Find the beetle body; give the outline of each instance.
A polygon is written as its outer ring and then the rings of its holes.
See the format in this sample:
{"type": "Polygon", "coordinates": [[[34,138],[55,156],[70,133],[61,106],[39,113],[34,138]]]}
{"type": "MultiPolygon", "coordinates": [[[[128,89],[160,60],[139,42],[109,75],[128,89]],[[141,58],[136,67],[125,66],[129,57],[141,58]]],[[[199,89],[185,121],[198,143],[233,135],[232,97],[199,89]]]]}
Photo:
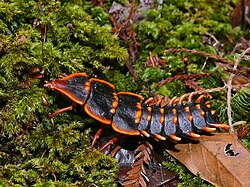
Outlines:
{"type": "MultiPolygon", "coordinates": [[[[216,115],[213,110],[210,109],[210,102],[203,102],[204,94],[194,101],[192,100],[195,94],[190,94],[187,101],[187,104],[183,105],[183,101],[186,97],[186,95],[181,96],[179,99],[174,98],[170,100],[165,100],[159,99],[155,101],[151,98],[144,101],[142,95],[129,92],[120,92],[116,93],[115,86],[110,83],[100,79],[94,78],[88,78],[87,74],[83,73],[75,73],[68,76],[45,83],[45,87],[57,90],[70,98],[73,102],[83,106],[88,115],[104,124],[111,125],[116,132],[128,135],[140,135],[148,137],[152,136],[156,139],[161,140],[171,139],[175,141],[180,141],[182,137],[198,138],[200,132],[211,132],[219,128],[229,129],[228,125],[219,123],[216,115]]],[[[62,108],[61,112],[57,112],[57,114],[67,111],[62,108]]]]}

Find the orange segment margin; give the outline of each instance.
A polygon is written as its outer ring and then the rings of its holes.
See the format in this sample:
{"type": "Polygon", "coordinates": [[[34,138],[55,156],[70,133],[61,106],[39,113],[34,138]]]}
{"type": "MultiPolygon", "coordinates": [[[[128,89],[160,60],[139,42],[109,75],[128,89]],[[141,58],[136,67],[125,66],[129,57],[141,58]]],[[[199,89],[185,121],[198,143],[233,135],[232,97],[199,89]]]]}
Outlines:
{"type": "Polygon", "coordinates": [[[142,95],[133,93],[131,92],[118,92],[117,95],[129,95],[137,97],[141,100],[145,99],[144,98],[142,95]]]}
{"type": "Polygon", "coordinates": [[[111,123],[111,119],[104,119],[100,117],[102,116],[98,116],[92,112],[89,108],[87,104],[84,106],[84,108],[85,112],[90,116],[95,119],[101,122],[102,123],[110,125],[111,123]]]}
{"type": "Polygon", "coordinates": [[[140,132],[137,130],[133,131],[129,131],[121,129],[114,123],[112,121],[112,127],[116,132],[128,135],[140,135],[140,132]]]}
{"type": "Polygon", "coordinates": [[[61,80],[66,80],[76,76],[82,76],[87,77],[89,76],[85,73],[74,73],[72,74],[71,74],[65,77],[61,78],[61,80]]]}
{"type": "Polygon", "coordinates": [[[47,85],[51,87],[53,89],[57,90],[65,95],[75,102],[81,105],[84,105],[86,100],[85,98],[85,100],[81,100],[74,97],[74,95],[73,97],[71,93],[63,89],[58,87],[56,82],[57,80],[64,81],[72,78],[78,76],[83,76],[87,78],[88,77],[86,73],[74,73],[72,74],[67,76],[60,79],[55,79],[54,81],[50,82],[47,83],[47,85]]]}
{"type": "Polygon", "coordinates": [[[73,97],[71,93],[64,90],[60,88],[54,87],[54,89],[55,89],[62,93],[71,99],[71,100],[80,105],[84,105],[86,101],[86,99],[84,100],[80,100],[74,97],[74,95],[73,97]]]}
{"type": "Polygon", "coordinates": [[[115,89],[115,86],[112,84],[106,81],[99,79],[95,78],[91,78],[89,81],[91,82],[89,83],[94,82],[99,82],[107,85],[114,89],[115,89]]]}

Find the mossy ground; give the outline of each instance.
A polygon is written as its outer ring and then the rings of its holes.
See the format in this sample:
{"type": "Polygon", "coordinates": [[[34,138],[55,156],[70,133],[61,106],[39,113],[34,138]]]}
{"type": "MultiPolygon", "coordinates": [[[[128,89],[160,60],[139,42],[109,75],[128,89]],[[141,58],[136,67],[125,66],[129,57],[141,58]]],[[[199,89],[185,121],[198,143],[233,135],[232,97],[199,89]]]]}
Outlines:
{"type": "MultiPolygon", "coordinates": [[[[70,74],[76,72],[85,72],[91,75],[95,75],[114,84],[118,91],[129,91],[143,94],[147,97],[151,93],[140,90],[141,86],[136,83],[124,64],[129,60],[128,45],[123,43],[117,36],[111,33],[112,26],[106,9],[110,7],[113,1],[107,1],[105,8],[93,5],[91,1],[76,1],[62,0],[42,1],[11,0],[0,2],[0,185],[7,186],[89,186],[93,185],[102,186],[116,186],[117,163],[111,158],[104,155],[98,151],[90,149],[90,140],[91,124],[96,122],[89,118],[80,107],[61,115],[55,119],[55,129],[51,130],[51,122],[48,118],[48,114],[71,104],[69,100],[60,94],[44,89],[44,82],[59,77],[59,73],[70,74]],[[51,106],[45,106],[41,100],[44,94],[51,106]],[[28,128],[24,136],[20,140],[16,139],[28,128]],[[46,37],[43,49],[42,41],[45,35],[46,37]],[[34,72],[37,68],[39,72],[34,72]],[[41,76],[38,80],[37,75],[41,76]]],[[[234,46],[245,33],[239,28],[231,28],[230,17],[235,1],[231,0],[222,1],[216,0],[212,2],[201,0],[195,0],[183,1],[175,0],[173,1],[165,1],[161,10],[153,9],[148,11],[146,18],[138,25],[132,24],[137,40],[140,45],[139,56],[132,65],[137,75],[142,82],[146,78],[151,89],[164,96],[179,96],[192,90],[179,81],[169,83],[158,88],[156,83],[164,79],[178,74],[213,73],[213,76],[201,79],[203,88],[212,88],[222,86],[221,77],[226,76],[225,72],[217,69],[213,60],[208,59],[206,69],[201,69],[206,58],[196,55],[188,56],[188,65],[183,60],[188,54],[183,53],[175,54],[164,54],[164,50],[170,48],[183,48],[194,49],[214,54],[220,51],[227,57],[235,59],[236,55],[228,55],[234,46]],[[162,69],[151,67],[145,68],[144,64],[148,57],[150,51],[166,60],[166,66],[162,69]],[[213,46],[202,43],[202,37],[207,32],[213,34],[221,43],[217,50],[213,46]]],[[[233,107],[233,120],[238,121],[244,119],[249,123],[249,103],[245,103],[245,97],[249,98],[249,89],[234,94],[233,107]]],[[[212,102],[221,114],[221,119],[226,123],[226,93],[215,93],[212,102]]],[[[249,146],[249,137],[245,142],[249,146]]]]}

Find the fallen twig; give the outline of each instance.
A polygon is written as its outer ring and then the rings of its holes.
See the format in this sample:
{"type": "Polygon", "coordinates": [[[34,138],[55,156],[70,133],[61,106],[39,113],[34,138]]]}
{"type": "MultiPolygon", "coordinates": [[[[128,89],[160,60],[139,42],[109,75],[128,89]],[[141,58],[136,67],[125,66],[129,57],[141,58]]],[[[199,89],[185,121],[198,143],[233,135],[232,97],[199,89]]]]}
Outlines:
{"type": "MultiPolygon", "coordinates": [[[[231,73],[227,84],[227,106],[228,104],[227,109],[228,121],[230,128],[230,132],[234,132],[234,130],[232,122],[232,116],[231,112],[232,114],[231,101],[231,95],[232,85],[232,81],[234,76],[235,75],[231,73]]],[[[240,63],[243,56],[250,51],[250,48],[247,48],[239,57],[235,62],[234,67],[233,69],[236,70],[239,64],[240,63]]]]}
{"type": "Polygon", "coordinates": [[[208,74],[200,73],[202,74],[197,74],[185,75],[187,74],[183,75],[175,75],[174,77],[170,77],[157,83],[157,85],[155,86],[159,87],[170,82],[178,80],[193,80],[204,77],[212,76],[212,74],[208,74]]]}
{"type": "Polygon", "coordinates": [[[217,40],[215,36],[208,32],[205,32],[205,35],[207,35],[211,37],[215,42],[213,45],[213,47],[217,48],[218,45],[219,47],[220,42],[217,40]]]}
{"type": "Polygon", "coordinates": [[[221,61],[225,63],[227,63],[233,65],[234,63],[234,62],[226,58],[221,57],[218,55],[207,53],[203,51],[191,50],[192,49],[181,48],[179,49],[171,48],[166,50],[165,49],[164,53],[172,53],[187,52],[191,54],[196,54],[206,57],[211,58],[216,60],[221,61]]]}
{"type": "MultiPolygon", "coordinates": [[[[225,90],[227,90],[227,86],[223,86],[225,87],[210,88],[212,89],[201,90],[189,93],[186,93],[187,96],[191,94],[192,93],[196,94],[195,95],[208,93],[217,92],[225,90]]],[[[248,83],[246,84],[238,85],[234,85],[230,88],[234,89],[238,89],[243,88],[250,87],[250,83],[248,83]]]]}

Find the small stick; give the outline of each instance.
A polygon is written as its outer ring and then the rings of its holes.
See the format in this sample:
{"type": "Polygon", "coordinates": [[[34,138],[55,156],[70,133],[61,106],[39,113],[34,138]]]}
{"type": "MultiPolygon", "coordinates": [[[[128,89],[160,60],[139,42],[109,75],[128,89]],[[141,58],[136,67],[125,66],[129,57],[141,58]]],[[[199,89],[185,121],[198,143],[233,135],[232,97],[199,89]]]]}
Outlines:
{"type": "MultiPolygon", "coordinates": [[[[204,57],[208,57],[208,58],[216,60],[224,63],[229,64],[233,66],[234,65],[234,61],[230,60],[226,58],[224,58],[218,55],[212,54],[202,51],[192,50],[184,48],[170,48],[164,51],[165,54],[171,53],[175,53],[186,52],[190,54],[196,54],[204,57]]],[[[239,64],[238,66],[243,68],[246,69],[247,72],[250,72],[250,68],[247,67],[243,65],[239,64]]]]}
{"type": "Polygon", "coordinates": [[[213,45],[213,47],[217,47],[220,43],[216,38],[215,36],[208,32],[205,32],[205,35],[207,35],[211,37],[211,39],[212,37],[215,42],[213,45]]]}
{"type": "Polygon", "coordinates": [[[130,61],[129,59],[126,63],[126,65],[129,71],[133,77],[133,79],[134,79],[136,83],[140,84],[140,81],[133,68],[131,64],[130,65],[130,61]]]}
{"type": "MultiPolygon", "coordinates": [[[[225,90],[227,90],[227,88],[225,85],[224,87],[210,88],[212,89],[201,90],[189,93],[186,93],[187,96],[191,94],[191,93],[195,93],[193,94],[196,95],[207,93],[217,92],[225,90]]],[[[237,85],[233,85],[232,88],[233,89],[237,89],[245,87],[250,87],[250,83],[246,83],[248,84],[237,85]]]]}
{"type": "MultiPolygon", "coordinates": [[[[231,112],[232,114],[231,101],[231,95],[232,85],[232,81],[234,76],[235,75],[231,73],[227,84],[227,103],[228,107],[227,109],[228,121],[230,128],[230,130],[229,130],[231,133],[235,131],[234,130],[232,122],[232,116],[231,112]]],[[[240,56],[235,62],[234,67],[233,69],[236,70],[237,68],[237,67],[241,61],[242,57],[247,53],[250,51],[250,48],[247,48],[240,56]]]]}

